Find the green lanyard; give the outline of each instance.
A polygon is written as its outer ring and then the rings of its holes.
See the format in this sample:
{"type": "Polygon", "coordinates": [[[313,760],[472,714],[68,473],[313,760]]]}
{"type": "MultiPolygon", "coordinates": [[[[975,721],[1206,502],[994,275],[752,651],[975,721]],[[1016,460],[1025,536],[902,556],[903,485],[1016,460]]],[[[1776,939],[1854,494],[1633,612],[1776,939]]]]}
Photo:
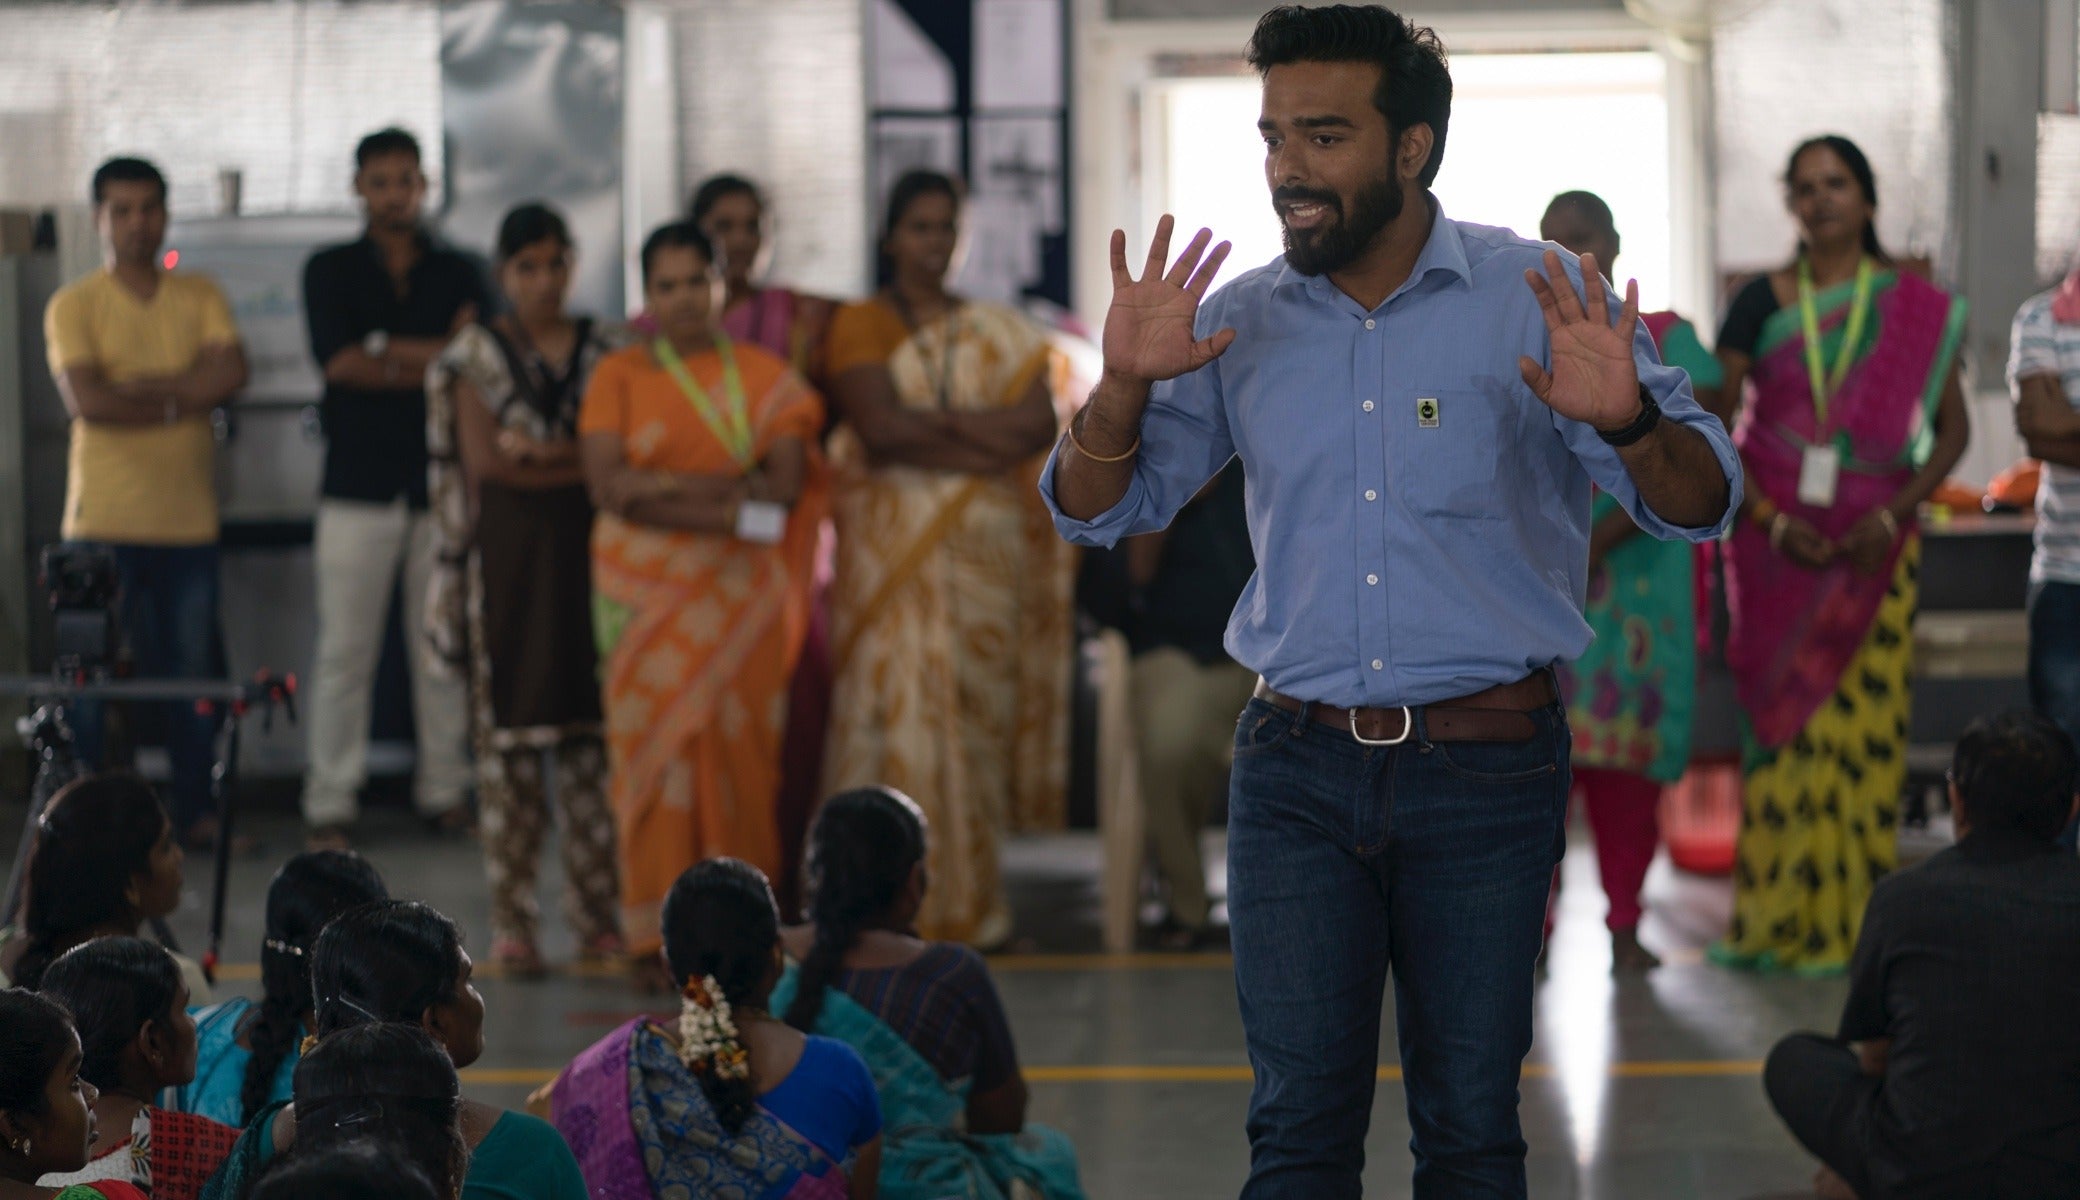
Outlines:
{"type": "Polygon", "coordinates": [[[1851,310],[1832,371],[1825,374],[1814,291],[1809,262],[1802,256],[1798,263],[1799,300],[1805,355],[1817,419],[1815,431],[1825,431],[1830,397],[1839,388],[1856,353],[1868,320],[1873,274],[1871,259],[1866,256],[1859,262],[1851,310]]]}
{"type": "Polygon", "coordinates": [[[727,410],[719,412],[711,396],[694,378],[668,340],[661,337],[653,341],[653,354],[735,461],[747,469],[755,464],[755,444],[748,416],[748,407],[742,379],[730,340],[718,333],[715,339],[716,350],[722,359],[727,410]]]}

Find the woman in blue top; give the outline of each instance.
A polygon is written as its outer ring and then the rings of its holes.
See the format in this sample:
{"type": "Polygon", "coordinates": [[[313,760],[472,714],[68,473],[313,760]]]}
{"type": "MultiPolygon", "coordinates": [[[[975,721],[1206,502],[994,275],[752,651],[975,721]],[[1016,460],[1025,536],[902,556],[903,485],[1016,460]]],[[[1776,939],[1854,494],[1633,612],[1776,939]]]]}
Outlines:
{"type": "Polygon", "coordinates": [[[373,866],[353,852],[323,851],[298,854],[277,871],[267,893],[265,932],[260,959],[264,995],[258,1005],[242,997],[194,1010],[199,1045],[195,1081],[177,1091],[173,1108],[241,1128],[270,1103],[289,1100],[300,1044],[314,1024],[309,969],[309,949],[323,927],[342,912],[387,897],[385,885],[373,866]]]}
{"type": "Polygon", "coordinates": [[[699,863],[676,879],[662,910],[665,963],[681,989],[684,1007],[674,1029],[646,1017],[628,1023],[580,1055],[537,1099],[579,1155],[586,1182],[598,1196],[730,1196],[753,1200],[876,1200],[880,1167],[882,1118],[873,1078],[858,1053],[840,1041],[799,1032],[772,1016],[767,1001],[783,972],[778,910],[764,874],[744,862],[724,858],[699,863]]]}

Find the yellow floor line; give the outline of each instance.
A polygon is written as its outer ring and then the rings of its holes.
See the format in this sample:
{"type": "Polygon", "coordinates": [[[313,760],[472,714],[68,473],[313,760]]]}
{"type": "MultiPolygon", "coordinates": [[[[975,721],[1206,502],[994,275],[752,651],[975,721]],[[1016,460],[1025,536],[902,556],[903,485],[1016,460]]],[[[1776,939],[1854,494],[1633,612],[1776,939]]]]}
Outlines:
{"type": "MultiPolygon", "coordinates": [[[[1254,1080],[1250,1067],[1238,1065],[1062,1065],[1058,1066],[1029,1066],[1023,1071],[1028,1082],[1039,1084],[1137,1084],[1160,1083],[1247,1084],[1254,1080]]],[[[1609,1065],[1608,1073],[1611,1078],[1658,1079],[1753,1077],[1762,1073],[1761,1061],[1703,1061],[1618,1062],[1609,1065]]],[[[554,1078],[555,1071],[533,1068],[469,1068],[460,1073],[463,1083],[535,1087],[554,1078]]],[[[1551,1063],[1526,1063],[1523,1073],[1526,1079],[1551,1079],[1559,1073],[1551,1063]]],[[[1401,1081],[1401,1067],[1390,1065],[1378,1068],[1377,1077],[1381,1083],[1401,1081]]]]}

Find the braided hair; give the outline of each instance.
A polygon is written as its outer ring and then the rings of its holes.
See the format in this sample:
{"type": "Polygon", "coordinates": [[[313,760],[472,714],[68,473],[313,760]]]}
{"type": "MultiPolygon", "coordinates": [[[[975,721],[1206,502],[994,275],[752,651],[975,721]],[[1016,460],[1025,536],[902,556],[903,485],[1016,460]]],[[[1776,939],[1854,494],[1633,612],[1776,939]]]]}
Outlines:
{"type": "Polygon", "coordinates": [[[375,868],[359,855],[349,851],[321,851],[299,854],[283,865],[273,877],[267,895],[265,935],[260,960],[264,995],[261,1003],[242,1017],[239,1029],[251,1051],[241,1089],[241,1125],[247,1122],[272,1099],[275,1076],[301,1038],[306,1017],[313,1015],[309,953],[320,931],[337,915],[356,906],[387,898],[386,888],[375,868]]]}
{"type": "Polygon", "coordinates": [[[445,1050],[416,1023],[370,1022],[324,1039],[298,1062],[294,1078],[296,1134],[292,1160],[305,1161],[346,1146],[374,1145],[425,1171],[443,1197],[459,1195],[470,1156],[459,1126],[461,1099],[456,1071],[445,1050]]]}
{"type": "Polygon", "coordinates": [[[45,969],[90,930],[111,925],[134,927],[141,919],[124,894],[136,877],[151,873],[151,854],[166,831],[168,819],[151,787],[133,774],[114,773],[82,777],[62,787],[50,801],[41,819],[27,871],[23,917],[26,946],[14,970],[14,982],[21,987],[39,988],[45,969]]]}
{"type": "Polygon", "coordinates": [[[845,954],[869,922],[886,915],[897,902],[926,853],[926,825],[914,801],[892,788],[874,787],[845,792],[827,801],[816,819],[807,853],[806,882],[812,897],[808,915],[815,929],[815,943],[802,963],[798,991],[785,1019],[804,1033],[811,1030],[820,1014],[825,991],[836,977],[845,954]]]}
{"type": "Polygon", "coordinates": [[[384,900],[349,909],[326,925],[313,944],[310,956],[314,1035],[322,1041],[342,1030],[373,1022],[420,1023],[428,1010],[457,999],[462,957],[461,931],[450,918],[424,903],[384,900]]]}
{"type": "Polygon", "coordinates": [[[736,859],[720,858],[701,862],[678,876],[663,906],[662,925],[665,959],[683,994],[680,1056],[695,1077],[723,1127],[732,1135],[739,1133],[756,1108],[756,1087],[732,1010],[762,1005],[768,996],[779,936],[779,913],[769,882],[759,869],[736,859]]]}

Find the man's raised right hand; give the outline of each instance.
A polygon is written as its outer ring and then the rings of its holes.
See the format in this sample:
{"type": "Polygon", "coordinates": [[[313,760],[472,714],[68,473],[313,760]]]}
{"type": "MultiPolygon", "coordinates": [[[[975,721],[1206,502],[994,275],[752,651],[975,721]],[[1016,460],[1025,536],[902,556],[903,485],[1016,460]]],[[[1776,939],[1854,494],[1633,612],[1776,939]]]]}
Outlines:
{"type": "Polygon", "coordinates": [[[1166,273],[1174,219],[1166,213],[1158,224],[1140,281],[1127,272],[1125,232],[1116,229],[1111,237],[1110,255],[1114,292],[1101,339],[1106,374],[1146,384],[1169,379],[1197,370],[1221,355],[1237,336],[1232,328],[1225,328],[1203,339],[1193,337],[1197,308],[1232,247],[1225,240],[1206,252],[1213,235],[1209,229],[1201,229],[1166,273]]]}

